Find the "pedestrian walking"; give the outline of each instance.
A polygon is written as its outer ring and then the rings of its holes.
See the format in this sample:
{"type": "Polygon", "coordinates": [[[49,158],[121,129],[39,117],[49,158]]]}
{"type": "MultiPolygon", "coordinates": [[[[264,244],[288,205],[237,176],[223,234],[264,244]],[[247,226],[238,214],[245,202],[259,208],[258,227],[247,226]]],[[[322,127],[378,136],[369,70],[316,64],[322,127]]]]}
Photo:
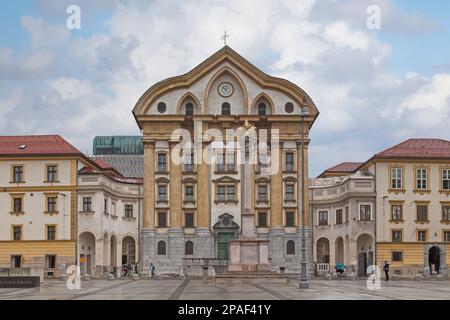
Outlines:
{"type": "Polygon", "coordinates": [[[385,272],[385,280],[388,281],[389,281],[389,267],[390,265],[386,260],[383,267],[383,271],[385,272]]]}

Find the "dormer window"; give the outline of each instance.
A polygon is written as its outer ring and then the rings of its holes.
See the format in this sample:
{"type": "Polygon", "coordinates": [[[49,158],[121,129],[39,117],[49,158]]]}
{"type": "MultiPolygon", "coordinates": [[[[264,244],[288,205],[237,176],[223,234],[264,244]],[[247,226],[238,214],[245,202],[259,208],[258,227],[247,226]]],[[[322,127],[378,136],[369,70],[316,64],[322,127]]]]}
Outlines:
{"type": "Polygon", "coordinates": [[[230,115],[231,113],[231,107],[229,103],[228,102],[224,102],[222,105],[222,115],[230,115]]]}

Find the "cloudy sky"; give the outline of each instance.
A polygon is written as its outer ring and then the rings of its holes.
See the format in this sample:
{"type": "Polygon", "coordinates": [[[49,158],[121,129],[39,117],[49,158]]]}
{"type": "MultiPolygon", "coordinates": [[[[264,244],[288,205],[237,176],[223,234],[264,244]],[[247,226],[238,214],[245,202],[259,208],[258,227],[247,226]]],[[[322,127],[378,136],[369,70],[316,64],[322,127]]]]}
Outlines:
{"type": "Polygon", "coordinates": [[[313,128],[310,152],[310,175],[316,175],[326,168],[342,161],[364,161],[378,151],[411,137],[436,137],[450,140],[450,2],[438,0],[423,1],[419,0],[342,0],[229,0],[225,1],[199,0],[122,1],[102,0],[22,0],[18,1],[3,1],[0,16],[0,135],[45,134],[59,133],[83,152],[92,153],[92,140],[95,135],[140,134],[131,112],[138,98],[154,83],[164,78],[185,73],[222,47],[220,36],[225,29],[231,36],[228,42],[231,47],[268,74],[287,78],[308,92],[321,112],[313,128]],[[80,30],[68,30],[66,8],[72,4],[79,5],[82,15],[80,30]],[[381,29],[368,29],[366,22],[369,16],[366,11],[370,5],[377,5],[381,11],[381,29]]]}

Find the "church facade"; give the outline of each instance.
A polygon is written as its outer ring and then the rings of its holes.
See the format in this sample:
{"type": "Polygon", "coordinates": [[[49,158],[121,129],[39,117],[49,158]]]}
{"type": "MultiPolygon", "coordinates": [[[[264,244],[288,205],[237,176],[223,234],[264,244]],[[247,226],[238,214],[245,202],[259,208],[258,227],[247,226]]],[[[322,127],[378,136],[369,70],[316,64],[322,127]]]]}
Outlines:
{"type": "MultiPolygon", "coordinates": [[[[308,185],[308,154],[309,132],[318,114],[318,110],[309,96],[296,85],[286,80],[268,76],[230,48],[226,46],[186,74],[161,81],[150,88],[138,101],[133,111],[136,120],[143,133],[144,163],[143,225],[141,231],[141,266],[145,271],[151,262],[155,265],[159,273],[170,273],[189,272],[189,265],[194,261],[211,264],[229,259],[229,241],[236,238],[241,232],[241,215],[248,209],[254,214],[255,230],[259,239],[269,240],[269,261],[274,268],[281,268],[288,272],[299,272],[301,256],[301,198],[302,178],[306,189],[308,185]],[[302,138],[301,115],[302,107],[309,112],[304,117],[304,177],[301,168],[302,138]],[[244,166],[244,158],[252,160],[244,166]]],[[[311,224],[309,210],[309,192],[305,189],[305,202],[306,258],[311,269],[311,224]]]]}

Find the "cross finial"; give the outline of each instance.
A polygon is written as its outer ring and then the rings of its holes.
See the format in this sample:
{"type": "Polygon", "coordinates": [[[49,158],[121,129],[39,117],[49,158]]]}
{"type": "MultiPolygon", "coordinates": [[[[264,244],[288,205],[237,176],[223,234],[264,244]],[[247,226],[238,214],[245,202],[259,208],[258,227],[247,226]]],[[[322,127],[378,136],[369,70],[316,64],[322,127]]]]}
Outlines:
{"type": "Polygon", "coordinates": [[[231,36],[226,34],[228,33],[225,31],[224,32],[224,33],[221,38],[224,42],[225,47],[227,45],[226,41],[227,43],[227,38],[231,36]]]}

